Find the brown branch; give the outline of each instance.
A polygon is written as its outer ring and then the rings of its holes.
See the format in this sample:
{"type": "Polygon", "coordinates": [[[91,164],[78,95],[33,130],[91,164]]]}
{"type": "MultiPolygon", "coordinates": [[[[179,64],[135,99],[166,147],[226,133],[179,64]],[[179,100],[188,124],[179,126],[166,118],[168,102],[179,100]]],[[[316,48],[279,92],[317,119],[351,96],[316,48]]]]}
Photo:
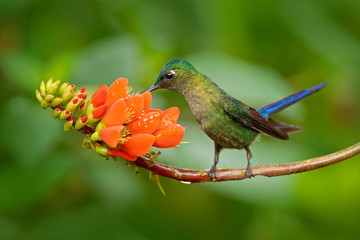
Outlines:
{"type": "MultiPolygon", "coordinates": [[[[320,168],[334,164],[350,158],[359,154],[360,154],[360,142],[352,146],[334,153],[319,157],[296,162],[290,163],[267,165],[254,166],[252,169],[254,175],[261,175],[269,177],[294,174],[308,171],[320,168]]],[[[159,175],[177,180],[191,183],[202,182],[207,182],[211,181],[210,177],[208,176],[209,170],[194,170],[178,168],[164,164],[141,157],[140,157],[135,161],[135,165],[149,170],[159,175]]],[[[216,181],[242,180],[247,178],[245,175],[245,168],[240,168],[238,169],[221,169],[217,170],[217,176],[216,181]]]]}
{"type": "MultiPolygon", "coordinates": [[[[245,172],[246,168],[230,169],[219,169],[215,172],[218,178],[211,180],[209,176],[209,170],[196,170],[177,168],[169,165],[165,165],[155,161],[142,157],[138,157],[134,164],[139,167],[144,168],[158,175],[174,179],[180,181],[192,183],[201,182],[219,181],[240,180],[246,179],[245,172]]],[[[261,175],[269,177],[287,175],[304,172],[328,166],[350,158],[360,154],[360,141],[359,143],[339,151],[323,156],[291,163],[254,166],[252,170],[254,176],[261,175]]],[[[85,126],[77,131],[89,136],[95,131],[87,126],[85,126]]],[[[75,126],[77,119],[73,117],[73,125],[75,126]]],[[[58,108],[64,110],[61,106],[57,106],[52,109],[58,108]]]]}

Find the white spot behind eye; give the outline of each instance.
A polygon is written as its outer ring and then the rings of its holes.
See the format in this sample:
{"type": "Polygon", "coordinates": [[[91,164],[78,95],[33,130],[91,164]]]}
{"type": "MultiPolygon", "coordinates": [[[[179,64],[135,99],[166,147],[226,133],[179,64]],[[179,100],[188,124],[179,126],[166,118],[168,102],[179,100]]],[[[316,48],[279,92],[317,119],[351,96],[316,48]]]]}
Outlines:
{"type": "Polygon", "coordinates": [[[175,76],[176,72],[173,70],[168,71],[165,75],[165,79],[168,80],[172,80],[175,76]]]}

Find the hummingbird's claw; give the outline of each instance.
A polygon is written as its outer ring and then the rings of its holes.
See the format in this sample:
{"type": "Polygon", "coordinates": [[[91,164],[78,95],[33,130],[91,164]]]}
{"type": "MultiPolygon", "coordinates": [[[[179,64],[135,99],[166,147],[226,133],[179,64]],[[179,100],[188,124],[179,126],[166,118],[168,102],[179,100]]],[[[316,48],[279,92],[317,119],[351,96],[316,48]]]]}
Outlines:
{"type": "Polygon", "coordinates": [[[212,181],[215,180],[216,180],[217,176],[216,175],[216,167],[214,164],[209,171],[209,176],[212,181]]]}
{"type": "Polygon", "coordinates": [[[245,175],[245,177],[250,178],[254,177],[255,176],[252,171],[252,168],[250,163],[249,162],[246,168],[245,175]]]}

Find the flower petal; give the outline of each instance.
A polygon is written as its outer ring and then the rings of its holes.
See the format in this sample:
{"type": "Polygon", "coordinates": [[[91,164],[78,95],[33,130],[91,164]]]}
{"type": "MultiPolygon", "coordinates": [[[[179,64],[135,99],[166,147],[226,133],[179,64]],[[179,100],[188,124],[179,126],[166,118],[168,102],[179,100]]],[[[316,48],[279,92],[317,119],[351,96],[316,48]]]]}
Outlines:
{"type": "Polygon", "coordinates": [[[125,100],[125,101],[127,109],[127,120],[124,122],[127,124],[132,122],[135,120],[142,114],[144,106],[144,98],[142,94],[137,94],[125,100]]]}
{"type": "Polygon", "coordinates": [[[152,98],[151,92],[145,92],[143,93],[142,93],[144,100],[144,107],[143,112],[147,112],[150,109],[152,98]]]}
{"type": "Polygon", "coordinates": [[[121,131],[123,130],[124,126],[112,126],[114,127],[110,127],[101,129],[99,133],[102,140],[103,141],[109,146],[114,148],[115,147],[117,146],[119,139],[121,136],[121,131]]]}
{"type": "Polygon", "coordinates": [[[160,148],[167,148],[174,147],[180,143],[184,135],[185,131],[184,127],[178,124],[171,124],[155,131],[153,135],[155,136],[155,140],[153,144],[153,146],[160,148]]]}
{"type": "Polygon", "coordinates": [[[159,109],[150,109],[146,112],[149,113],[151,113],[156,112],[160,114],[162,117],[163,111],[159,109]]]}
{"type": "Polygon", "coordinates": [[[159,112],[148,112],[127,126],[127,127],[131,134],[143,133],[150,134],[154,132],[158,127],[160,123],[161,115],[159,112]]]}
{"type": "Polygon", "coordinates": [[[149,134],[134,134],[126,138],[127,140],[122,144],[121,149],[123,151],[133,156],[142,156],[146,154],[150,149],[154,142],[155,137],[153,135],[149,134]]]}
{"type": "Polygon", "coordinates": [[[108,91],[106,95],[105,102],[107,104],[110,106],[112,104],[116,101],[122,98],[126,98],[127,94],[128,80],[125,78],[120,78],[113,82],[108,91]]]}
{"type": "Polygon", "coordinates": [[[173,124],[175,124],[177,121],[179,117],[180,113],[180,111],[178,107],[171,107],[171,108],[164,110],[163,113],[160,124],[159,128],[173,124]]]}
{"type": "Polygon", "coordinates": [[[109,105],[105,104],[103,105],[102,105],[98,107],[92,111],[92,115],[94,119],[99,119],[105,114],[108,107],[108,106],[109,105]]]}
{"type": "Polygon", "coordinates": [[[93,95],[91,98],[91,102],[95,108],[100,106],[104,104],[107,91],[108,91],[108,88],[105,84],[103,85],[97,89],[97,90],[93,95]]]}
{"type": "Polygon", "coordinates": [[[109,109],[104,116],[102,120],[102,123],[107,127],[115,126],[117,125],[121,125],[125,122],[126,118],[126,105],[124,99],[119,99],[112,104],[109,109]]]}
{"type": "Polygon", "coordinates": [[[108,155],[113,156],[121,157],[122,158],[129,161],[134,161],[136,160],[136,156],[132,156],[125,152],[117,149],[108,149],[108,155]]]}

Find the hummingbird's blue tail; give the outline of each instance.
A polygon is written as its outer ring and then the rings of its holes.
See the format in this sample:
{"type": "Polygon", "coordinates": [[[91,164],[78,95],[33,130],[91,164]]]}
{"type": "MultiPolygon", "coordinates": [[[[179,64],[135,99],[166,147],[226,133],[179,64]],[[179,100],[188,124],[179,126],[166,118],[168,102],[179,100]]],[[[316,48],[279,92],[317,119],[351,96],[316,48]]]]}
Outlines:
{"type": "Polygon", "coordinates": [[[279,112],[293,104],[314,93],[318,91],[327,85],[327,81],[323,83],[318,85],[311,88],[300,91],[274,103],[272,103],[256,110],[258,112],[263,116],[267,118],[279,112]]]}

